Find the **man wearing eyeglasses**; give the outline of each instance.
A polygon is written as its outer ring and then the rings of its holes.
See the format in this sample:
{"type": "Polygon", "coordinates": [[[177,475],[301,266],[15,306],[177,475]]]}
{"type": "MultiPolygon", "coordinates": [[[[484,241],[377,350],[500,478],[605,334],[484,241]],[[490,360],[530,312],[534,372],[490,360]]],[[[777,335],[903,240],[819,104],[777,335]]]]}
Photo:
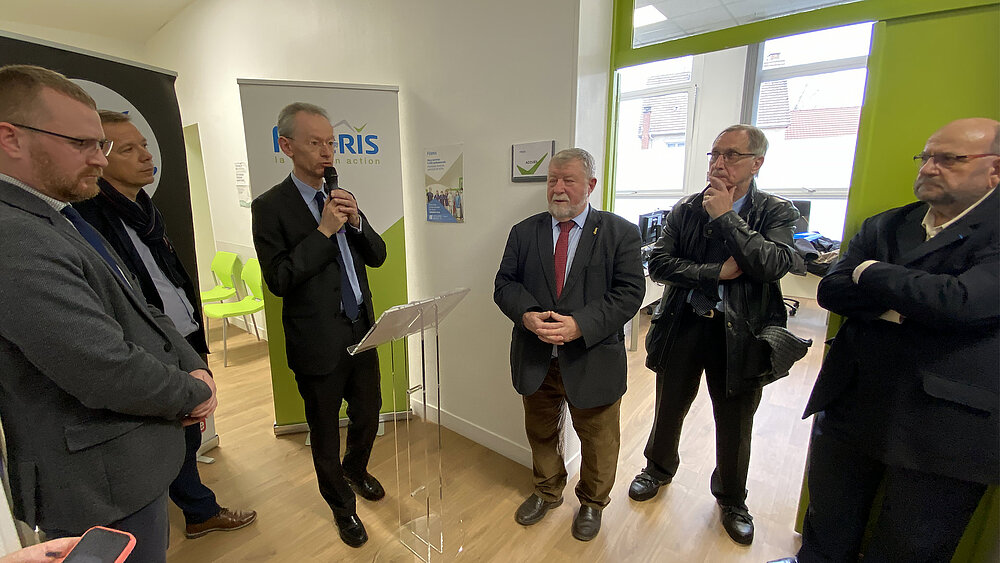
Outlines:
{"type": "Polygon", "coordinates": [[[135,561],[165,562],[168,531],[166,489],[181,467],[185,448],[182,424],[196,424],[215,410],[215,386],[204,362],[177,331],[168,317],[146,303],[136,279],[70,204],[93,197],[112,142],[105,139],[94,101],[82,89],[59,74],[38,66],[13,65],[0,68],[0,280],[0,403],[15,517],[42,529],[50,538],[78,536],[96,524],[124,530],[136,536],[135,561]]]}
{"type": "MultiPolygon", "coordinates": [[[[143,187],[153,183],[155,167],[145,139],[127,114],[102,109],[99,113],[103,131],[113,145],[98,185],[100,190],[97,196],[74,205],[83,217],[102,235],[124,264],[139,281],[139,288],[149,304],[166,314],[191,347],[206,359],[209,352],[201,319],[200,301],[195,285],[181,263],[168,236],[162,215],[143,187]]],[[[169,486],[169,497],[182,511],[186,522],[185,537],[197,538],[214,531],[231,531],[250,525],[256,518],[256,512],[233,510],[220,506],[213,491],[202,483],[197,464],[198,450],[202,442],[201,425],[190,425],[185,428],[186,450],[184,463],[177,477],[169,486]]]]}
{"type": "Polygon", "coordinates": [[[324,170],[333,165],[335,136],[325,109],[298,101],[280,110],[277,125],[280,149],[293,161],[293,170],[285,180],[254,200],[251,206],[253,239],[266,283],[274,294],[283,298],[282,315],[288,363],[302,397],[311,434],[311,447],[320,493],[332,509],[341,539],[351,547],[361,547],[369,538],[356,510],[356,493],[374,502],[386,496],[383,486],[366,470],[376,434],[381,401],[378,355],[374,348],[351,357],[345,349],[361,340],[374,321],[374,310],[365,267],[380,267],[386,259],[386,244],[361,212],[352,193],[326,184],[324,170]],[[344,458],[340,458],[339,411],[345,399],[349,421],[344,458]]]}
{"type": "Polygon", "coordinates": [[[767,346],[754,337],[765,326],[785,326],[787,317],[778,281],[800,260],[793,250],[793,227],[799,215],[792,203],[759,190],[754,182],[767,150],[767,140],[760,128],[736,124],[721,132],[709,153],[708,187],[679,201],[666,218],[663,233],[650,252],[648,267],[651,280],[668,284],[653,315],[646,343],[647,367],[657,372],[654,420],[644,453],[648,464],[631,483],[628,496],[637,501],[649,500],[674,477],[680,462],[678,450],[683,421],[696,395],[703,370],[712,401],[716,428],[716,466],[711,478],[711,490],[721,507],[721,523],[734,541],[748,546],[753,540],[754,526],[745,501],[753,417],[761,398],[761,387],[779,377],[771,368],[767,346]]]}
{"type": "Polygon", "coordinates": [[[876,490],[884,482],[884,498],[874,533],[864,553],[864,561],[949,561],[986,488],[1000,479],[1000,433],[998,391],[1000,367],[1000,259],[997,240],[1000,209],[995,189],[1000,181],[1000,122],[982,118],[956,120],[932,134],[916,159],[919,169],[913,190],[918,201],[868,218],[837,264],[818,285],[819,305],[846,318],[830,347],[804,414],[816,414],[808,465],[809,507],[806,516],[799,562],[857,560],[876,490]]]}

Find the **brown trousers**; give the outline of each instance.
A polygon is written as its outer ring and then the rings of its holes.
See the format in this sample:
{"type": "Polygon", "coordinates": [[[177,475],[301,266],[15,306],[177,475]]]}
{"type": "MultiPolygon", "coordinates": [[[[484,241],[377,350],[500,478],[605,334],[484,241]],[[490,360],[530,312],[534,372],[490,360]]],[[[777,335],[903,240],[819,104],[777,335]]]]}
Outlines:
{"type": "MultiPolygon", "coordinates": [[[[523,397],[526,434],[532,451],[533,471],[535,491],[543,500],[551,502],[560,499],[567,480],[567,473],[563,456],[564,447],[562,438],[567,400],[558,360],[553,358],[541,387],[535,393],[523,397]]],[[[601,509],[610,502],[610,494],[615,480],[620,441],[620,398],[610,405],[586,409],[575,408],[569,403],[569,411],[573,426],[581,441],[582,464],[576,494],[582,505],[601,509]]]]}

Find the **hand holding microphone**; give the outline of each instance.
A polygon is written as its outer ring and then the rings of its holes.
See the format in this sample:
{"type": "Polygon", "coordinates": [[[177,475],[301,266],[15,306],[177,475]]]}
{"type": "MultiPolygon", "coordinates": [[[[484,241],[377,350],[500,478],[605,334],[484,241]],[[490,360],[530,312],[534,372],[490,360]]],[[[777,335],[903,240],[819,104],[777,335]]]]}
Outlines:
{"type": "Polygon", "coordinates": [[[338,223],[336,229],[332,232],[337,232],[345,223],[349,223],[356,228],[361,228],[360,215],[356,201],[352,194],[339,188],[339,181],[336,169],[331,166],[324,169],[325,188],[328,196],[327,204],[324,210],[324,218],[327,213],[327,209],[332,207],[330,212],[335,216],[338,223]]]}

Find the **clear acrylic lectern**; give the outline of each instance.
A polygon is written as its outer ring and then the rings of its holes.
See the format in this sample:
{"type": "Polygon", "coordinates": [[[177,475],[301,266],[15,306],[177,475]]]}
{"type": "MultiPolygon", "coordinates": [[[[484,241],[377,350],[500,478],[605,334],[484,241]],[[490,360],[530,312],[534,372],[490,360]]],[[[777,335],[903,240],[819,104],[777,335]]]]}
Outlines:
{"type": "Polygon", "coordinates": [[[395,359],[394,348],[399,340],[412,336],[419,337],[420,359],[419,379],[411,384],[405,365],[399,366],[393,361],[391,368],[393,381],[393,411],[398,413],[412,409],[413,417],[395,417],[393,424],[396,464],[398,515],[398,536],[381,548],[374,560],[381,562],[422,561],[426,563],[455,561],[464,552],[464,530],[462,517],[458,510],[446,510],[446,486],[442,462],[442,437],[440,421],[440,353],[439,324],[469,292],[469,288],[460,288],[429,299],[416,301],[386,310],[358,344],[347,349],[352,355],[389,341],[395,359]],[[400,377],[407,387],[405,399],[395,391],[400,377]]]}

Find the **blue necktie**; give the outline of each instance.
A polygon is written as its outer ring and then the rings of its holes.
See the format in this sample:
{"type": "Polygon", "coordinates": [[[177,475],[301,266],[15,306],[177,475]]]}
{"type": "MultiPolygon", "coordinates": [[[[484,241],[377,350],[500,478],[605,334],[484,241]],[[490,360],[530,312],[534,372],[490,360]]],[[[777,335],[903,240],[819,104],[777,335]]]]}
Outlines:
{"type": "MultiPolygon", "coordinates": [[[[351,320],[357,319],[359,314],[359,306],[347,271],[343,249],[338,242],[338,246],[341,251],[337,256],[337,262],[340,270],[342,306],[345,313],[351,320]]],[[[324,193],[318,190],[314,200],[318,208],[321,219],[325,200],[324,193]]],[[[342,227],[336,234],[337,239],[346,236],[346,230],[342,227]]],[[[346,259],[353,260],[349,253],[346,259]]]]}
{"type": "Polygon", "coordinates": [[[67,217],[77,230],[108,264],[116,275],[130,287],[131,285],[124,276],[120,268],[105,246],[100,236],[80,214],[72,205],[66,205],[60,212],[67,217]]]}

